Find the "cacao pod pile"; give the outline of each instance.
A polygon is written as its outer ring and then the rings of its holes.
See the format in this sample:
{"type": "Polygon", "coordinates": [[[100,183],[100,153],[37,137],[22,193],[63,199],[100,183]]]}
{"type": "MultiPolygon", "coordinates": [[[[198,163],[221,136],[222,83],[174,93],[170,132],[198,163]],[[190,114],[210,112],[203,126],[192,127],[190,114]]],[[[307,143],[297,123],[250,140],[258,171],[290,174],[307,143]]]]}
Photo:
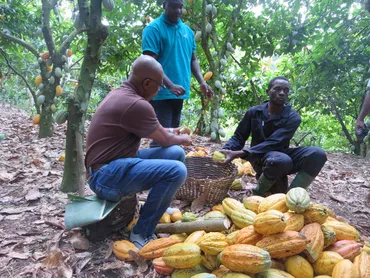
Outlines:
{"type": "MultiPolygon", "coordinates": [[[[339,221],[331,210],[323,205],[312,203],[306,190],[301,188],[293,188],[286,194],[274,194],[267,197],[252,196],[245,199],[243,203],[233,198],[225,198],[220,205],[213,206],[212,210],[204,215],[203,221],[210,221],[217,218],[224,219],[228,218],[233,224],[227,232],[214,232],[196,231],[188,235],[184,234],[176,234],[149,243],[138,253],[146,259],[154,259],[153,268],[160,274],[174,277],[214,277],[218,278],[247,277],[277,278],[281,277],[306,278],[322,277],[343,278],[370,278],[370,242],[360,242],[360,235],[356,228],[347,223],[339,221]]],[[[181,221],[185,222],[198,221],[197,216],[190,212],[183,213],[175,209],[168,209],[168,221],[181,221]]],[[[127,250],[133,251],[132,245],[122,244],[122,251],[116,249],[121,246],[118,242],[114,250],[117,257],[121,259],[128,260],[132,259],[127,250]]]]}

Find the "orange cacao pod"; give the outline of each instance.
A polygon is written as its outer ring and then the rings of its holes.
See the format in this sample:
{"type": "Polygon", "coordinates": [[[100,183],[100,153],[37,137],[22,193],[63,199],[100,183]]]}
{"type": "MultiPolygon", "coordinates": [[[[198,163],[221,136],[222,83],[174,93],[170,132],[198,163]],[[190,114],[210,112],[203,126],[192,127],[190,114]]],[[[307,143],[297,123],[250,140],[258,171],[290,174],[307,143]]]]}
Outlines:
{"type": "Polygon", "coordinates": [[[167,265],[166,264],[161,256],[160,258],[159,258],[155,258],[152,263],[155,270],[157,272],[160,274],[165,275],[171,275],[174,270],[175,269],[167,265]]]}
{"type": "Polygon", "coordinates": [[[256,243],[262,239],[263,235],[259,234],[260,233],[255,232],[254,227],[251,225],[240,230],[238,234],[237,235],[235,240],[237,244],[245,244],[256,245],[256,243]]]}
{"type": "Polygon", "coordinates": [[[166,249],[171,246],[177,243],[179,243],[179,239],[169,238],[160,238],[152,241],[143,246],[143,248],[139,251],[139,255],[146,259],[152,259],[161,257],[166,249]]]}
{"type": "Polygon", "coordinates": [[[286,226],[284,231],[299,231],[303,228],[304,224],[304,216],[301,214],[295,213],[290,211],[283,214],[285,215],[286,226]]]}
{"type": "Polygon", "coordinates": [[[285,258],[294,255],[298,254],[303,251],[306,247],[309,241],[306,236],[298,232],[292,231],[286,231],[281,233],[280,233],[269,236],[264,237],[260,241],[256,243],[256,246],[261,248],[269,252],[272,258],[285,258]]]}
{"type": "Polygon", "coordinates": [[[312,224],[308,224],[302,228],[300,232],[306,236],[310,241],[308,244],[304,253],[309,261],[312,263],[316,261],[322,252],[323,251],[324,243],[324,236],[319,223],[310,223],[312,224]]]}
{"type": "Polygon", "coordinates": [[[229,269],[236,272],[256,273],[261,272],[270,268],[271,266],[271,259],[270,254],[266,251],[258,247],[246,244],[236,244],[227,247],[222,251],[221,256],[221,263],[229,269]]]}
{"type": "Polygon", "coordinates": [[[138,253],[139,251],[137,247],[132,243],[129,241],[125,240],[121,240],[119,241],[115,241],[113,244],[113,252],[116,257],[121,260],[131,261],[134,259],[129,255],[129,251],[134,251],[132,252],[138,253]]]}

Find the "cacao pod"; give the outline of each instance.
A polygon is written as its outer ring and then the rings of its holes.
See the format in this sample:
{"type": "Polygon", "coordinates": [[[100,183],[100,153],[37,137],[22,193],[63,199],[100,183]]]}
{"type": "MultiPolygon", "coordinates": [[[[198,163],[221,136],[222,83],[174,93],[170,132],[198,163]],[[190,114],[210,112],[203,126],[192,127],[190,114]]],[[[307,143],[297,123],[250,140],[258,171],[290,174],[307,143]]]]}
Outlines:
{"type": "Polygon", "coordinates": [[[245,208],[250,210],[257,214],[258,213],[258,209],[259,205],[264,198],[256,195],[257,196],[253,196],[247,197],[247,198],[243,200],[243,204],[245,208]]]}
{"type": "Polygon", "coordinates": [[[308,193],[304,188],[298,187],[297,188],[293,188],[289,190],[286,196],[286,204],[289,210],[299,213],[301,213],[305,211],[310,205],[310,198],[308,193]]]}
{"type": "Polygon", "coordinates": [[[219,211],[223,213],[224,213],[224,210],[222,204],[218,204],[220,205],[216,205],[212,207],[212,211],[219,211]]]}
{"type": "Polygon", "coordinates": [[[239,228],[243,228],[253,224],[256,214],[253,212],[249,210],[245,209],[245,211],[232,211],[230,217],[235,225],[239,228]]]}
{"type": "Polygon", "coordinates": [[[170,266],[175,268],[182,269],[195,267],[196,265],[200,264],[201,260],[202,260],[201,255],[200,247],[193,243],[178,243],[167,248],[166,248],[162,256],[165,263],[170,266]]]}
{"type": "Polygon", "coordinates": [[[212,31],[212,25],[209,23],[207,23],[206,28],[206,32],[209,33],[212,31]]]}
{"type": "Polygon", "coordinates": [[[295,278],[295,277],[284,271],[276,269],[270,269],[263,272],[256,274],[255,278],[295,278]]]}
{"type": "Polygon", "coordinates": [[[65,110],[62,110],[58,112],[55,117],[55,120],[57,124],[61,124],[65,123],[68,118],[69,112],[65,110]]]}
{"type": "Polygon", "coordinates": [[[163,253],[170,247],[180,242],[178,239],[172,238],[160,238],[151,241],[142,247],[143,248],[139,251],[139,255],[146,259],[152,259],[162,257],[163,253]]]}
{"type": "Polygon", "coordinates": [[[198,41],[201,39],[202,32],[201,31],[197,31],[195,34],[195,40],[198,41]]]}
{"type": "Polygon", "coordinates": [[[296,213],[292,212],[289,211],[289,212],[284,213],[286,221],[286,227],[284,231],[299,231],[303,228],[304,224],[304,216],[301,214],[296,213]]]}
{"type": "Polygon", "coordinates": [[[114,1],[112,0],[103,0],[102,3],[103,1],[103,5],[106,11],[110,12],[111,11],[114,9],[114,1]]]}
{"type": "Polygon", "coordinates": [[[156,272],[162,275],[171,275],[174,270],[175,269],[167,265],[166,264],[163,259],[162,257],[158,258],[155,258],[152,263],[154,268],[156,272]]]}
{"type": "Polygon", "coordinates": [[[314,273],[313,269],[311,265],[307,260],[302,257],[298,255],[296,255],[289,257],[285,262],[285,267],[287,272],[295,277],[313,278],[314,277],[314,273]]]}
{"type": "Polygon", "coordinates": [[[335,231],[327,227],[328,226],[321,225],[321,228],[323,232],[324,236],[324,249],[333,243],[336,242],[336,235],[335,231]]]}
{"type": "Polygon", "coordinates": [[[353,263],[349,260],[346,259],[339,261],[335,266],[333,270],[332,277],[333,278],[358,278],[359,276],[357,272],[357,270],[353,263]]]}
{"type": "Polygon", "coordinates": [[[245,274],[236,272],[229,272],[221,276],[223,278],[251,278],[251,277],[245,274]]]}
{"type": "Polygon", "coordinates": [[[267,212],[265,211],[271,210],[275,210],[279,211],[283,213],[288,211],[288,209],[286,205],[286,195],[282,193],[277,193],[279,194],[273,194],[263,199],[260,203],[258,209],[258,213],[267,212]]]}
{"type": "Polygon", "coordinates": [[[139,252],[138,248],[132,243],[129,241],[125,240],[121,240],[119,241],[115,241],[113,244],[113,252],[116,257],[121,260],[131,261],[134,259],[130,256],[129,251],[131,251],[137,253],[139,252]]]}
{"type": "Polygon", "coordinates": [[[56,112],[56,107],[53,103],[50,107],[51,112],[54,113],[56,112]]]}
{"type": "Polygon", "coordinates": [[[254,219],[253,225],[256,232],[265,235],[269,235],[278,233],[283,232],[286,226],[285,217],[283,213],[279,211],[275,210],[268,210],[268,211],[258,214],[254,219]]]}
{"type": "Polygon", "coordinates": [[[43,104],[45,100],[45,96],[44,95],[40,95],[37,99],[37,105],[39,106],[43,104]]]}
{"type": "Polygon", "coordinates": [[[339,240],[341,241],[337,241],[328,248],[327,247],[327,251],[331,251],[336,252],[341,255],[344,259],[348,259],[352,262],[356,256],[360,254],[361,250],[361,244],[353,240],[339,240]]]}
{"type": "Polygon", "coordinates": [[[222,201],[222,205],[224,212],[227,214],[225,215],[231,216],[231,214],[234,210],[242,212],[245,212],[246,210],[241,202],[232,198],[226,198],[222,201]]]}
{"type": "Polygon", "coordinates": [[[40,75],[36,76],[35,81],[36,86],[39,86],[42,82],[42,77],[43,76],[40,75]]]}
{"type": "Polygon", "coordinates": [[[213,74],[210,70],[209,73],[208,71],[205,75],[204,73],[204,80],[207,81],[212,78],[213,74]]]}
{"type": "Polygon", "coordinates": [[[246,244],[236,244],[227,247],[222,251],[221,256],[221,263],[227,268],[233,271],[237,272],[256,273],[269,269],[271,266],[271,259],[270,254],[266,251],[258,247],[246,244]]]}
{"type": "Polygon", "coordinates": [[[316,261],[321,254],[323,250],[324,244],[324,236],[319,223],[312,223],[303,227],[300,232],[306,236],[310,241],[310,243],[308,244],[304,253],[309,261],[312,263],[316,261]]]}
{"type": "Polygon", "coordinates": [[[61,86],[59,85],[57,85],[56,88],[56,94],[57,96],[61,96],[63,94],[63,90],[61,86]]]}
{"type": "Polygon", "coordinates": [[[61,77],[62,76],[62,72],[60,68],[58,67],[56,67],[55,69],[55,73],[54,71],[56,77],[61,77]]]}
{"type": "Polygon", "coordinates": [[[196,220],[196,215],[193,213],[189,212],[185,212],[183,215],[182,222],[191,222],[196,220]]]}
{"type": "Polygon", "coordinates": [[[237,243],[236,241],[237,235],[240,231],[239,229],[238,231],[234,231],[227,235],[227,241],[229,245],[235,244],[237,243]]]}
{"type": "Polygon", "coordinates": [[[40,116],[41,118],[40,114],[36,114],[33,118],[33,124],[36,125],[40,123],[40,116]]]}
{"type": "Polygon", "coordinates": [[[171,218],[170,216],[166,211],[162,216],[159,221],[159,223],[171,223],[171,218]]]}
{"type": "Polygon", "coordinates": [[[256,243],[256,246],[265,250],[268,251],[272,258],[281,259],[279,258],[284,258],[298,254],[304,250],[309,242],[306,236],[300,233],[293,231],[286,231],[280,233],[264,237],[260,241],[256,243]]]}
{"type": "Polygon", "coordinates": [[[198,244],[203,252],[209,255],[217,255],[228,246],[228,244],[227,239],[225,235],[219,232],[211,232],[204,235],[203,235],[198,244]]]}
{"type": "Polygon", "coordinates": [[[320,224],[326,223],[325,222],[328,216],[328,212],[327,207],[320,204],[311,204],[303,213],[305,221],[307,224],[316,222],[320,224]]]}
{"type": "Polygon", "coordinates": [[[355,267],[359,275],[359,278],[363,278],[370,277],[370,255],[363,251],[361,254],[355,257],[354,262],[355,267]]]}
{"type": "Polygon", "coordinates": [[[187,239],[183,242],[186,243],[191,243],[198,244],[203,236],[204,235],[207,233],[204,231],[196,231],[192,233],[186,238],[187,239]]]}
{"type": "Polygon", "coordinates": [[[220,265],[220,263],[217,257],[219,256],[207,255],[206,253],[202,258],[201,264],[206,268],[211,271],[212,271],[219,267],[220,265]]]}
{"type": "Polygon", "coordinates": [[[313,265],[315,275],[327,275],[331,276],[334,268],[337,263],[342,260],[343,260],[343,257],[339,254],[335,252],[331,251],[323,251],[319,257],[313,265]]]}
{"type": "Polygon", "coordinates": [[[181,220],[182,220],[182,218],[183,216],[181,211],[177,211],[173,212],[170,216],[171,221],[174,222],[181,220]]]}
{"type": "Polygon", "coordinates": [[[352,226],[346,223],[337,221],[331,221],[324,223],[324,227],[325,226],[333,230],[336,234],[337,241],[338,240],[355,240],[355,241],[359,240],[360,235],[358,231],[352,226]]]}
{"type": "Polygon", "coordinates": [[[235,179],[232,184],[231,187],[232,190],[238,191],[243,189],[243,186],[241,182],[241,181],[240,177],[239,179],[235,179]]]}
{"type": "Polygon", "coordinates": [[[223,153],[219,151],[216,151],[214,152],[212,157],[214,161],[222,162],[226,159],[226,155],[223,153]]]}
{"type": "Polygon", "coordinates": [[[227,216],[223,213],[219,211],[211,211],[204,215],[204,220],[221,219],[225,219],[226,217],[227,216]]]}
{"type": "Polygon", "coordinates": [[[171,278],[189,278],[197,274],[203,273],[207,271],[208,270],[201,265],[197,265],[197,266],[191,268],[185,269],[178,269],[173,272],[171,276],[171,278]]]}
{"type": "Polygon", "coordinates": [[[255,231],[253,225],[251,225],[240,230],[236,236],[236,238],[235,240],[237,244],[247,244],[254,245],[262,239],[263,235],[259,234],[256,232],[255,231]]]}
{"type": "Polygon", "coordinates": [[[67,57],[71,57],[73,53],[71,49],[67,49],[66,51],[66,55],[67,57]]]}

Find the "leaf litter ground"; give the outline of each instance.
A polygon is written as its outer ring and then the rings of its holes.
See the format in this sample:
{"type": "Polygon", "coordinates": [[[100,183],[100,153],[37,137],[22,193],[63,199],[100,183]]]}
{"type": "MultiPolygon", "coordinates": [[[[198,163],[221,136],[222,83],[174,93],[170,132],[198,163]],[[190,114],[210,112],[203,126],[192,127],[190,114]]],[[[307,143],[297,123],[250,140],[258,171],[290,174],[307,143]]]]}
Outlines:
{"type": "MultiPolygon", "coordinates": [[[[67,195],[59,191],[63,173],[63,163],[57,160],[64,151],[66,126],[57,126],[53,138],[38,139],[38,127],[32,125],[32,119],[23,112],[7,104],[0,104],[0,133],[6,133],[6,138],[0,142],[0,277],[73,277],[133,277],[162,277],[153,270],[149,261],[138,260],[130,263],[117,260],[112,253],[112,241],[127,237],[126,231],[112,235],[104,241],[97,243],[88,242],[79,229],[65,231],[63,218],[67,195]]],[[[370,206],[367,196],[370,192],[369,177],[370,173],[369,160],[342,153],[328,153],[328,162],[309,190],[312,201],[328,206],[340,217],[356,227],[364,238],[370,235],[370,206]]],[[[209,138],[196,136],[193,145],[203,147],[211,153],[222,145],[209,142],[209,138]]],[[[179,200],[174,200],[172,205],[187,211],[191,210],[190,204],[179,200]]],[[[208,205],[195,207],[194,203],[192,208],[200,217],[210,210],[208,205]]],[[[242,200],[246,190],[229,192],[230,196],[242,200]]],[[[255,182],[255,177],[243,176],[243,186],[255,182]]],[[[144,192],[139,194],[139,199],[144,202],[147,194],[144,192]]],[[[86,195],[94,194],[86,186],[86,195]]],[[[148,140],[143,140],[143,147],[147,146],[148,140]]],[[[187,151],[193,150],[194,147],[188,147],[187,151]]]]}

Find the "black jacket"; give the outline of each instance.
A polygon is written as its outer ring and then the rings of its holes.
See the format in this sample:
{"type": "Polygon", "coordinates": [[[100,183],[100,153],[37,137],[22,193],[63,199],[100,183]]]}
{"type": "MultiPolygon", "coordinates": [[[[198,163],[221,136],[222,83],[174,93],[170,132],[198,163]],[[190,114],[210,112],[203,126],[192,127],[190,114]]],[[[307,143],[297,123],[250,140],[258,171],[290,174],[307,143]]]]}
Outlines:
{"type": "Polygon", "coordinates": [[[251,147],[244,150],[251,154],[264,154],[271,151],[283,151],[288,148],[290,141],[301,122],[301,117],[292,109],[291,105],[287,103],[281,113],[268,116],[268,100],[259,105],[253,107],[248,110],[239,124],[234,134],[224,146],[223,149],[236,150],[243,150],[246,141],[252,134],[251,147]]]}

